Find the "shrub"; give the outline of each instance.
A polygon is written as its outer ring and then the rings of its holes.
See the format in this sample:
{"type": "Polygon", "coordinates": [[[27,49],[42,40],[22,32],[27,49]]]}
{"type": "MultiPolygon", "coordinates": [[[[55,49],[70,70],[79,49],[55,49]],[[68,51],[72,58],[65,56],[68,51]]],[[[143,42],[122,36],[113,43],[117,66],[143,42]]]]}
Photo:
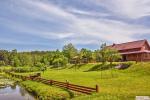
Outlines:
{"type": "Polygon", "coordinates": [[[5,64],[5,62],[4,61],[0,61],[0,66],[4,66],[5,64]]]}
{"type": "Polygon", "coordinates": [[[10,70],[12,71],[21,73],[24,72],[31,72],[40,71],[40,68],[36,67],[15,67],[17,68],[14,67],[10,70]]]}
{"type": "Polygon", "coordinates": [[[122,64],[124,64],[130,66],[136,63],[134,62],[136,61],[130,61],[126,62],[122,62],[122,64]]]}
{"type": "Polygon", "coordinates": [[[44,67],[44,64],[39,62],[34,66],[41,68],[42,67],[44,67]]]}

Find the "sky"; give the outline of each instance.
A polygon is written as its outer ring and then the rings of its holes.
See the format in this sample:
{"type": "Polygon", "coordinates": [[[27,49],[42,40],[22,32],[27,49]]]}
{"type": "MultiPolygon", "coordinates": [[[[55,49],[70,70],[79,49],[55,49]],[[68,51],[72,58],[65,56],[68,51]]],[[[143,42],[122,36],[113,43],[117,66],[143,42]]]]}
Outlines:
{"type": "Polygon", "coordinates": [[[66,44],[71,43],[75,45],[78,49],[82,48],[86,48],[94,50],[99,48],[100,44],[106,42],[108,45],[114,43],[121,43],[138,40],[145,39],[150,40],[150,0],[0,0],[0,49],[4,49],[8,50],[17,49],[18,51],[43,50],[50,50],[61,49],[66,44]]]}

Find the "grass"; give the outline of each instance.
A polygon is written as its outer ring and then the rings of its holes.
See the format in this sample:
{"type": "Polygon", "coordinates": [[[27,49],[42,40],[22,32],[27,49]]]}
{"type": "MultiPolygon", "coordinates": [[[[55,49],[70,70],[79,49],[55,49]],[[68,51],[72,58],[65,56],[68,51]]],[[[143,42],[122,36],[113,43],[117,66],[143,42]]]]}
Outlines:
{"type": "Polygon", "coordinates": [[[7,74],[1,73],[0,76],[0,89],[1,87],[3,88],[9,85],[12,86],[16,83],[14,82],[19,82],[19,84],[23,86],[28,91],[34,95],[39,99],[37,100],[65,100],[71,98],[73,98],[71,97],[75,95],[70,94],[72,93],[66,90],[55,87],[50,86],[39,82],[29,81],[22,81],[21,79],[8,76],[7,74]],[[5,77],[11,78],[11,80],[10,80],[5,77]]]}
{"type": "Polygon", "coordinates": [[[24,81],[20,83],[30,92],[36,95],[37,95],[40,100],[61,100],[65,99],[70,98],[70,96],[68,92],[62,89],[54,87],[49,86],[41,83],[30,81],[24,81]]]}
{"type": "MultiPolygon", "coordinates": [[[[78,100],[101,100],[99,99],[106,100],[135,100],[135,96],[150,96],[150,63],[146,62],[148,63],[139,63],[131,65],[132,66],[127,69],[123,70],[119,70],[113,69],[113,70],[93,71],[89,71],[94,67],[99,65],[97,64],[88,64],[77,66],[72,66],[62,69],[49,69],[40,75],[43,75],[41,76],[47,79],[52,79],[60,81],[69,81],[69,82],[74,84],[87,86],[91,87],[95,87],[95,86],[97,83],[100,87],[100,93],[96,93],[92,95],[80,96],[73,99],[78,100]]],[[[24,73],[24,75],[27,75],[32,73],[24,73]]]]}

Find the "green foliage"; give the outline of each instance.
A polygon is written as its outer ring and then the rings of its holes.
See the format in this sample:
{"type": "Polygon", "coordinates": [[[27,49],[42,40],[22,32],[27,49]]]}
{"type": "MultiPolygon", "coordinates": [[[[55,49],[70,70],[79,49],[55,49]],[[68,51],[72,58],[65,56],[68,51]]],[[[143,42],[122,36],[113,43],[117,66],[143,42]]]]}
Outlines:
{"type": "Polygon", "coordinates": [[[62,67],[67,65],[68,61],[67,57],[64,56],[61,52],[57,50],[55,53],[54,57],[53,58],[52,65],[54,65],[54,67],[62,67]]]}
{"type": "Polygon", "coordinates": [[[108,48],[107,51],[107,61],[111,62],[109,63],[112,64],[112,62],[117,61],[122,58],[118,51],[115,49],[108,48]]]}
{"type": "Polygon", "coordinates": [[[66,57],[70,60],[69,61],[74,57],[77,55],[77,50],[74,46],[74,45],[70,43],[68,44],[63,47],[63,51],[62,51],[65,56],[66,57]]]}
{"type": "Polygon", "coordinates": [[[41,63],[42,63],[47,66],[49,65],[49,61],[47,60],[49,60],[47,56],[48,55],[44,56],[41,58],[41,63]]]}
{"type": "Polygon", "coordinates": [[[32,56],[29,55],[24,53],[19,53],[18,56],[19,59],[21,64],[20,66],[32,66],[32,56]]]}
{"type": "Polygon", "coordinates": [[[107,44],[102,44],[101,49],[102,50],[98,50],[92,51],[85,48],[82,48],[82,49],[78,51],[73,44],[70,43],[64,46],[62,51],[57,50],[55,51],[40,51],[22,52],[17,52],[17,50],[15,49],[11,51],[4,50],[0,50],[0,66],[9,65],[15,67],[26,66],[35,67],[33,66],[42,67],[49,67],[47,66],[61,67],[65,66],[69,63],[76,64],[86,63],[97,62],[103,62],[103,64],[107,62],[105,61],[109,61],[112,62],[117,60],[118,58],[119,60],[119,55],[116,50],[105,49],[106,45],[107,44]]]}
{"type": "Polygon", "coordinates": [[[35,65],[35,66],[40,68],[44,67],[44,64],[40,62],[37,62],[35,65]]]}
{"type": "Polygon", "coordinates": [[[0,66],[2,66],[8,64],[9,60],[8,59],[9,54],[7,50],[0,50],[0,59],[1,63],[0,66]]]}
{"type": "Polygon", "coordinates": [[[57,58],[52,61],[54,62],[52,62],[55,67],[59,67],[66,66],[68,61],[69,60],[65,57],[61,57],[63,58],[57,58]]]}
{"type": "Polygon", "coordinates": [[[34,72],[41,71],[41,69],[37,67],[12,67],[11,70],[12,71],[20,73],[30,72],[34,72]]]}
{"type": "Polygon", "coordinates": [[[87,63],[91,61],[92,59],[92,51],[88,50],[89,49],[82,48],[79,54],[80,54],[80,59],[81,59],[83,63],[87,63]]]}
{"type": "Polygon", "coordinates": [[[5,62],[4,61],[0,61],[0,66],[4,66],[5,64],[5,62]]]}
{"type": "Polygon", "coordinates": [[[111,62],[117,61],[122,58],[121,57],[121,56],[117,50],[106,47],[106,43],[105,43],[101,45],[101,49],[98,51],[98,55],[104,65],[106,62],[110,62],[111,65],[113,63],[111,62]]]}
{"type": "Polygon", "coordinates": [[[121,62],[121,64],[124,64],[130,66],[134,64],[135,66],[136,62],[134,61],[129,61],[127,62],[121,62]]]}
{"type": "Polygon", "coordinates": [[[41,51],[25,52],[17,52],[17,50],[13,50],[9,52],[5,50],[0,50],[0,66],[9,65],[14,67],[27,66],[33,67],[36,66],[41,68],[42,67],[47,67],[51,65],[54,65],[55,66],[57,62],[58,62],[61,67],[66,65],[68,62],[68,58],[64,57],[64,55],[59,50],[55,51],[41,51]]]}
{"type": "MultiPolygon", "coordinates": [[[[120,58],[121,60],[121,56],[117,50],[106,47],[106,43],[105,43],[101,45],[100,50],[95,51],[96,56],[98,60],[102,62],[102,65],[99,66],[99,70],[100,69],[102,70],[107,69],[111,68],[115,65],[111,64],[115,61],[119,61],[120,58]],[[106,62],[110,62],[110,65],[107,65],[106,62]]],[[[97,68],[98,66],[94,67],[97,68]]]]}
{"type": "Polygon", "coordinates": [[[99,57],[102,63],[105,64],[108,58],[108,51],[106,47],[106,43],[105,43],[101,45],[99,53],[99,57]]]}
{"type": "Polygon", "coordinates": [[[20,65],[20,60],[16,57],[14,57],[13,62],[13,66],[15,67],[19,67],[20,65]]]}

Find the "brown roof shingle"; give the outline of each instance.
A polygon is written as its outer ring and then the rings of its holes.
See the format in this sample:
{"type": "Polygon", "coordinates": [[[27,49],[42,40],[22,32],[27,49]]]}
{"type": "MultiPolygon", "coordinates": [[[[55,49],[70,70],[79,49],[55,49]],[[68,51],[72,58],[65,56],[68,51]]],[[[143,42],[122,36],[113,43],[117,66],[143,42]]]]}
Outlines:
{"type": "Polygon", "coordinates": [[[120,51],[121,50],[125,50],[137,48],[142,48],[142,47],[145,43],[146,41],[148,44],[147,40],[137,40],[139,41],[127,42],[128,43],[114,44],[106,47],[111,48],[112,48],[116,49],[120,51]]]}

